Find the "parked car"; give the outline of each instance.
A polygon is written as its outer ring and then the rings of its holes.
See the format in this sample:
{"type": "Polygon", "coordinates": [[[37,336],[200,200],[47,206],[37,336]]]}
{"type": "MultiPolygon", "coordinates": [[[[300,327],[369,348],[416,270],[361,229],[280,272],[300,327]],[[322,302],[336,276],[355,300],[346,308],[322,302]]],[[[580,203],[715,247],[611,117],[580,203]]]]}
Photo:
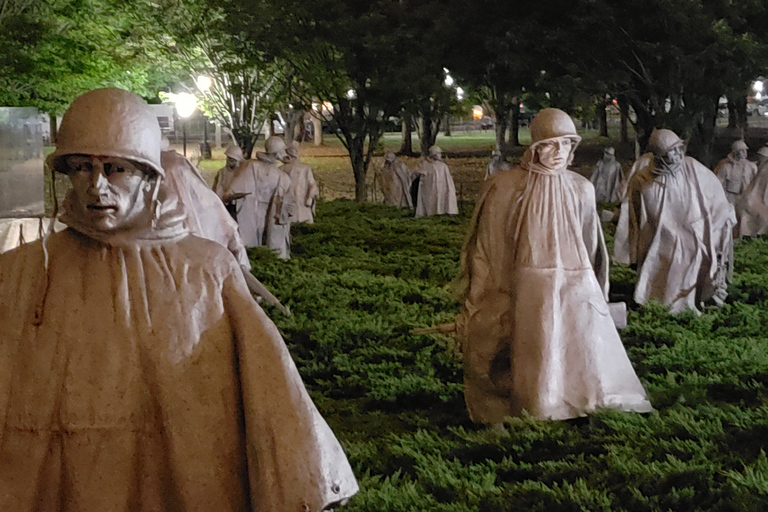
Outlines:
{"type": "Polygon", "coordinates": [[[747,106],[747,115],[751,116],[755,115],[759,115],[763,116],[768,115],[768,98],[763,99],[759,100],[748,101],[747,106]]]}

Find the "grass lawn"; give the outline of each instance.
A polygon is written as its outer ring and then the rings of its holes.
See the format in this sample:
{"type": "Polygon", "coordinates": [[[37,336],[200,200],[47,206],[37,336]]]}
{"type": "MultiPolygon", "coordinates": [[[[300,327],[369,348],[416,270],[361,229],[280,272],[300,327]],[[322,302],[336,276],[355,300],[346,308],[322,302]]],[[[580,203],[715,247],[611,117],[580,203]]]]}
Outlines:
{"type": "MultiPolygon", "coordinates": [[[[492,130],[487,131],[455,132],[450,137],[441,132],[436,142],[445,152],[444,158],[451,169],[457,189],[457,193],[467,200],[474,200],[481,184],[485,169],[495,144],[495,136],[492,130]]],[[[340,140],[334,135],[326,135],[322,146],[305,143],[301,144],[302,160],[312,166],[319,184],[321,198],[328,200],[344,198],[353,199],[355,187],[351,164],[346,150],[340,140]]],[[[609,139],[598,137],[595,130],[580,130],[583,140],[572,167],[575,171],[588,175],[594,164],[601,157],[604,146],[610,144],[617,148],[617,157],[628,167],[634,156],[634,149],[631,143],[619,143],[616,137],[609,139]]],[[[370,165],[367,176],[367,183],[372,189],[374,170],[383,166],[383,156],[386,151],[398,151],[401,143],[401,133],[389,132],[384,135],[370,165]]],[[[225,165],[224,149],[213,149],[213,159],[199,161],[198,166],[210,184],[217,171],[225,165]]],[[[522,146],[512,150],[509,159],[514,162],[519,161],[526,146],[522,146]]],[[[530,129],[523,127],[520,132],[521,144],[530,144],[530,129]]],[[[419,157],[402,157],[403,161],[412,168],[418,165],[419,157]]],[[[415,152],[420,149],[418,136],[414,132],[413,145],[415,152]]],[[[253,158],[256,151],[264,149],[258,145],[254,150],[253,158]]],[[[181,152],[181,147],[175,147],[177,151],[181,152]]]]}

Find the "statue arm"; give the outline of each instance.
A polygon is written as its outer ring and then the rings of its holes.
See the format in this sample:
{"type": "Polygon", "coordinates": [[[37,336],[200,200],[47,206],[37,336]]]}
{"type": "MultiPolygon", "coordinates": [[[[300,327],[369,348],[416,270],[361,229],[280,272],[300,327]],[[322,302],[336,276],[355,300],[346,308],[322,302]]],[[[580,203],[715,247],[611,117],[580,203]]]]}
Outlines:
{"type": "Polygon", "coordinates": [[[275,193],[275,222],[278,224],[286,224],[291,222],[295,212],[295,198],[290,186],[290,178],[284,174],[280,178],[278,188],[275,193]]]}
{"type": "Polygon", "coordinates": [[[319,194],[319,187],[314,177],[313,171],[310,169],[308,169],[307,178],[308,187],[307,188],[307,193],[305,199],[305,205],[309,207],[313,204],[315,199],[319,194]]]}
{"type": "Polygon", "coordinates": [[[594,187],[585,183],[583,189],[581,206],[582,208],[582,234],[584,242],[589,254],[591,264],[606,301],[608,300],[609,282],[609,259],[600,220],[597,212],[594,187]]]}
{"type": "Polygon", "coordinates": [[[497,323],[505,311],[509,309],[509,295],[503,291],[509,284],[504,282],[504,273],[505,262],[513,261],[512,249],[505,233],[507,208],[503,207],[504,201],[498,201],[498,189],[492,180],[485,186],[477,205],[462,255],[463,276],[462,281],[463,308],[457,320],[457,332],[463,340],[472,333],[483,332],[490,327],[478,325],[489,322],[497,323]]]}

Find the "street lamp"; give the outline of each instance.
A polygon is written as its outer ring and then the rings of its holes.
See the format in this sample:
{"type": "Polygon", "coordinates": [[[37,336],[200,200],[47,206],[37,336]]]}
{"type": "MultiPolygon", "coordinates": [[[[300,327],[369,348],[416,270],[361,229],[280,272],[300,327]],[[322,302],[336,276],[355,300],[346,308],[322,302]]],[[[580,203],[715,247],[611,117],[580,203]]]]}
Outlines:
{"type": "Polygon", "coordinates": [[[182,119],[183,139],[183,154],[186,158],[187,137],[186,128],[187,121],[186,120],[193,113],[197,106],[197,99],[192,93],[183,92],[178,94],[174,95],[174,100],[177,113],[182,119]]]}
{"type": "MultiPolygon", "coordinates": [[[[208,119],[204,114],[204,141],[201,155],[203,159],[211,159],[211,149],[208,140],[208,119]]],[[[199,75],[196,80],[196,84],[199,90],[205,95],[212,85],[212,80],[210,77],[203,75],[199,75]]]]}

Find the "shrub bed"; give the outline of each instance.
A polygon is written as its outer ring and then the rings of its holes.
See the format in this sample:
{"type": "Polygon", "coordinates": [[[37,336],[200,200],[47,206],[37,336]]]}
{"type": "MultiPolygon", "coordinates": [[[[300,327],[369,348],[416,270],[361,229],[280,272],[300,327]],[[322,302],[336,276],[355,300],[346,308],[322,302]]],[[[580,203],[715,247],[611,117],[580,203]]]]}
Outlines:
{"type": "MultiPolygon", "coordinates": [[[[586,418],[562,422],[542,422],[523,417],[509,420],[501,429],[471,424],[463,404],[461,354],[451,336],[410,334],[410,328],[451,321],[460,309],[451,292],[456,273],[468,217],[416,219],[399,209],[340,200],[319,204],[316,224],[293,226],[293,259],[281,262],[266,250],[251,251],[255,275],[291,308],[291,318],[265,306],[283,334],[311,395],[346,449],[362,488],[344,509],[348,511],[634,511],[763,511],[768,502],[768,240],[758,239],[737,243],[735,276],[726,306],[697,316],[690,313],[672,316],[658,304],[630,307],[628,327],[621,337],[657,411],[646,415],[605,411],[586,418]]],[[[629,298],[635,274],[626,267],[612,267],[613,293],[629,298]]]]}

